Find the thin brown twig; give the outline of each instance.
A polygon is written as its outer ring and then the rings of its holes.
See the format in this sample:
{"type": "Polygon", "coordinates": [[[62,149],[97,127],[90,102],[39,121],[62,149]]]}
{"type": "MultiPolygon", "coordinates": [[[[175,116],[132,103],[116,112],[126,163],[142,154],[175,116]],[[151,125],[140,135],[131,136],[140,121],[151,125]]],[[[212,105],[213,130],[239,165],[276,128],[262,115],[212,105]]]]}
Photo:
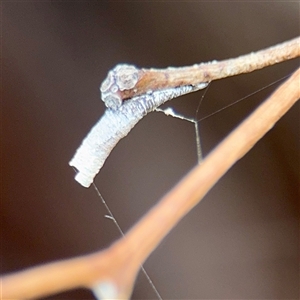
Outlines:
{"type": "Polygon", "coordinates": [[[205,195],[209,190],[232,165],[250,150],[259,139],[263,137],[300,97],[300,69],[299,69],[284,83],[253,113],[236,129],[204,160],[202,164],[197,166],[152,209],[122,238],[106,250],[94,254],[46,265],[3,277],[2,282],[2,299],[26,299],[38,297],[68,289],[84,286],[90,288],[102,282],[112,282],[117,293],[115,299],[126,299],[130,297],[135,279],[141,265],[167,234],[205,195]]]}
{"type": "Polygon", "coordinates": [[[183,67],[171,67],[164,69],[143,69],[138,70],[138,80],[133,88],[121,91],[117,91],[123,100],[139,95],[143,94],[150,90],[154,91],[173,87],[196,84],[203,82],[211,82],[211,81],[254,71],[300,56],[300,37],[298,37],[293,39],[271,47],[235,58],[221,61],[214,61],[206,63],[194,64],[193,66],[183,67]]]}

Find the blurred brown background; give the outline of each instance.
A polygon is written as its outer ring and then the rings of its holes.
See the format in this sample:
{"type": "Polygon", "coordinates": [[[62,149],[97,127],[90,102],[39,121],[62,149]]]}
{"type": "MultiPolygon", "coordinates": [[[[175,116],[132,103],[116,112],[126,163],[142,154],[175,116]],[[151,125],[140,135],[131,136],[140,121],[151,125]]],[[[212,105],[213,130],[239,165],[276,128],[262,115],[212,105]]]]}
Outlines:
{"type": "MultiPolygon", "coordinates": [[[[299,2],[244,3],[226,2],[169,2],[165,3],[135,2],[33,2],[2,2],[2,131],[1,135],[2,157],[1,231],[2,246],[1,253],[2,273],[12,272],[35,265],[88,253],[104,248],[118,238],[119,234],[112,221],[103,217],[107,212],[93,189],[85,189],[73,180],[74,172],[67,164],[84,137],[104,111],[104,105],[99,97],[99,86],[109,70],[119,63],[131,63],[141,67],[160,67],[189,65],[199,62],[233,57],[273,45],[299,35],[299,2]]],[[[145,266],[162,297],[168,299],[299,299],[299,104],[296,104],[253,150],[227,173],[205,198],[169,235],[147,261],[145,266]]],[[[127,230],[162,196],[197,163],[195,137],[193,124],[152,112],[115,148],[97,178],[96,183],[123,229],[127,230]]],[[[299,58],[253,73],[212,83],[204,99],[199,116],[200,118],[289,74],[299,66],[299,58]]],[[[200,123],[203,150],[206,154],[279,85],[273,85],[235,106],[200,123]]],[[[192,118],[203,92],[199,92],[168,102],[175,110],[192,118]]],[[[133,299],[155,299],[155,295],[144,276],[139,275],[133,299]]],[[[90,292],[82,289],[51,296],[46,299],[94,299],[90,292]]]]}

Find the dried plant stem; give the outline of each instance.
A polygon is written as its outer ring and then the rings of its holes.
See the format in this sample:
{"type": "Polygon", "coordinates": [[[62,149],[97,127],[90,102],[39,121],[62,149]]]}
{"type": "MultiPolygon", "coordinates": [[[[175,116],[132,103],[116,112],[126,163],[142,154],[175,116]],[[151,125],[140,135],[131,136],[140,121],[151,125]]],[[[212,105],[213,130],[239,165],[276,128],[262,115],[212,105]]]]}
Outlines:
{"type": "Polygon", "coordinates": [[[152,209],[123,237],[106,250],[94,254],[59,262],[53,263],[18,273],[2,277],[2,299],[28,299],[43,296],[72,288],[81,287],[92,288],[100,282],[112,282],[116,288],[117,294],[116,299],[126,299],[130,297],[135,279],[141,265],[167,234],[204,196],[209,190],[232,165],[250,150],[259,139],[263,137],[300,97],[300,69],[299,69],[284,83],[250,116],[208,155],[201,165],[197,166],[152,209]]]}
{"type": "Polygon", "coordinates": [[[167,227],[171,230],[185,214],[191,210],[206,194],[210,189],[227,171],[231,166],[248,152],[275,124],[300,97],[300,68],[292,76],[292,77],[281,86],[261,105],[228,136],[198,165],[153,208],[144,219],[137,223],[135,227],[126,234],[127,239],[133,238],[137,244],[141,257],[146,253],[145,260],[161,240],[168,233],[167,227]]]}
{"type": "Polygon", "coordinates": [[[125,99],[145,93],[150,90],[154,91],[159,90],[204,82],[209,82],[214,80],[228,77],[244,73],[248,73],[287,60],[300,56],[300,37],[296,38],[269,48],[231,59],[220,61],[215,61],[206,63],[196,64],[192,66],[186,67],[159,69],[140,69],[139,71],[138,80],[134,87],[134,88],[121,92],[121,98],[125,99]]]}

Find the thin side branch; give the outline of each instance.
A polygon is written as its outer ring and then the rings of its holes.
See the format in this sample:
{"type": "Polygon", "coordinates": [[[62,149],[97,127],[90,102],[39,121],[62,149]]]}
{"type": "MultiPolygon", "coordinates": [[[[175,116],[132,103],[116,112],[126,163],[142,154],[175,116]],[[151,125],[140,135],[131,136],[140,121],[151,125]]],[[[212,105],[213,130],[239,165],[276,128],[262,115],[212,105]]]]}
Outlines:
{"type": "Polygon", "coordinates": [[[171,67],[164,69],[140,69],[138,72],[138,80],[132,89],[126,89],[120,92],[121,99],[127,99],[137,95],[144,94],[150,90],[155,91],[180,86],[203,83],[244,73],[248,73],[269,66],[300,56],[300,37],[298,37],[293,39],[269,48],[231,59],[220,61],[214,61],[206,63],[197,64],[187,67],[171,67]]]}
{"type": "Polygon", "coordinates": [[[126,299],[130,297],[135,279],[141,265],[167,234],[205,195],[210,189],[230,167],[250,150],[259,139],[263,137],[300,97],[300,69],[299,69],[284,83],[250,116],[236,129],[204,160],[202,164],[197,166],[150,211],[122,238],[106,250],[86,256],[46,265],[3,277],[2,282],[2,299],[27,299],[39,297],[64,290],[83,286],[90,288],[104,299],[110,298],[105,294],[109,289],[109,294],[114,293],[114,299],[126,299]],[[113,287],[113,291],[106,287],[113,287]]]}

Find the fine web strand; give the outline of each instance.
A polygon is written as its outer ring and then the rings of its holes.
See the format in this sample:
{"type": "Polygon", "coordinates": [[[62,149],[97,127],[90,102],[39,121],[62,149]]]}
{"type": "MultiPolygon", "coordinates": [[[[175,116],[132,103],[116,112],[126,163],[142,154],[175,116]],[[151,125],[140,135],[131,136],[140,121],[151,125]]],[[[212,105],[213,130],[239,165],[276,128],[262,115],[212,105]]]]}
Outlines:
{"type": "Polygon", "coordinates": [[[200,137],[199,126],[199,122],[193,122],[195,127],[195,131],[196,145],[197,156],[198,160],[198,164],[199,164],[203,161],[203,157],[201,144],[200,137]]]}
{"type": "Polygon", "coordinates": [[[290,76],[292,74],[289,74],[259,89],[245,96],[222,108],[208,115],[197,120],[196,122],[200,122],[213,116],[221,112],[222,111],[227,109],[242,101],[243,101],[252,96],[282,81],[290,76]]]}
{"type": "Polygon", "coordinates": [[[208,85],[200,99],[195,113],[195,118],[189,118],[182,115],[176,112],[171,108],[170,107],[165,109],[156,108],[155,111],[159,112],[163,112],[165,115],[170,116],[193,123],[195,127],[195,132],[196,144],[198,163],[199,164],[202,162],[203,158],[201,143],[199,125],[200,122],[225,110],[235,105],[240,102],[241,102],[254,95],[282,81],[290,76],[292,74],[289,74],[277,80],[276,80],[269,84],[251,93],[216,111],[206,116],[199,119],[198,120],[198,115],[205,96],[210,86],[210,82],[208,85]]]}
{"type": "Polygon", "coordinates": [[[201,105],[208,90],[210,86],[210,82],[207,87],[204,91],[203,95],[201,97],[196,110],[195,114],[195,118],[193,122],[195,126],[196,144],[197,153],[198,163],[199,165],[203,160],[203,155],[202,150],[200,137],[199,122],[197,121],[198,117],[199,110],[201,105]]]}
{"type": "Polygon", "coordinates": [[[189,118],[177,113],[171,108],[161,109],[162,108],[157,108],[154,110],[158,112],[162,112],[166,115],[169,116],[194,123],[195,129],[196,147],[198,164],[200,164],[203,160],[202,150],[201,145],[199,127],[199,123],[197,120],[198,113],[202,102],[207,92],[210,85],[210,83],[208,83],[207,87],[204,91],[203,95],[202,95],[197,107],[196,111],[195,116],[194,118],[189,118]]]}
{"type": "MultiPolygon", "coordinates": [[[[100,192],[98,188],[94,182],[92,184],[99,198],[100,198],[108,213],[108,215],[105,215],[105,217],[112,220],[117,228],[121,235],[124,236],[124,233],[120,226],[109,207],[104,198],[100,192]]],[[[147,272],[143,266],[141,266],[141,269],[145,276],[148,282],[159,300],[163,300],[157,289],[154,284],[147,272]]]]}
{"type": "Polygon", "coordinates": [[[196,148],[198,161],[199,165],[203,159],[202,156],[202,152],[200,139],[199,130],[199,125],[197,121],[195,119],[186,117],[176,112],[171,108],[162,109],[160,108],[156,108],[155,111],[158,112],[162,112],[167,116],[171,116],[175,118],[176,118],[193,123],[194,123],[195,127],[196,139],[196,148]]]}

